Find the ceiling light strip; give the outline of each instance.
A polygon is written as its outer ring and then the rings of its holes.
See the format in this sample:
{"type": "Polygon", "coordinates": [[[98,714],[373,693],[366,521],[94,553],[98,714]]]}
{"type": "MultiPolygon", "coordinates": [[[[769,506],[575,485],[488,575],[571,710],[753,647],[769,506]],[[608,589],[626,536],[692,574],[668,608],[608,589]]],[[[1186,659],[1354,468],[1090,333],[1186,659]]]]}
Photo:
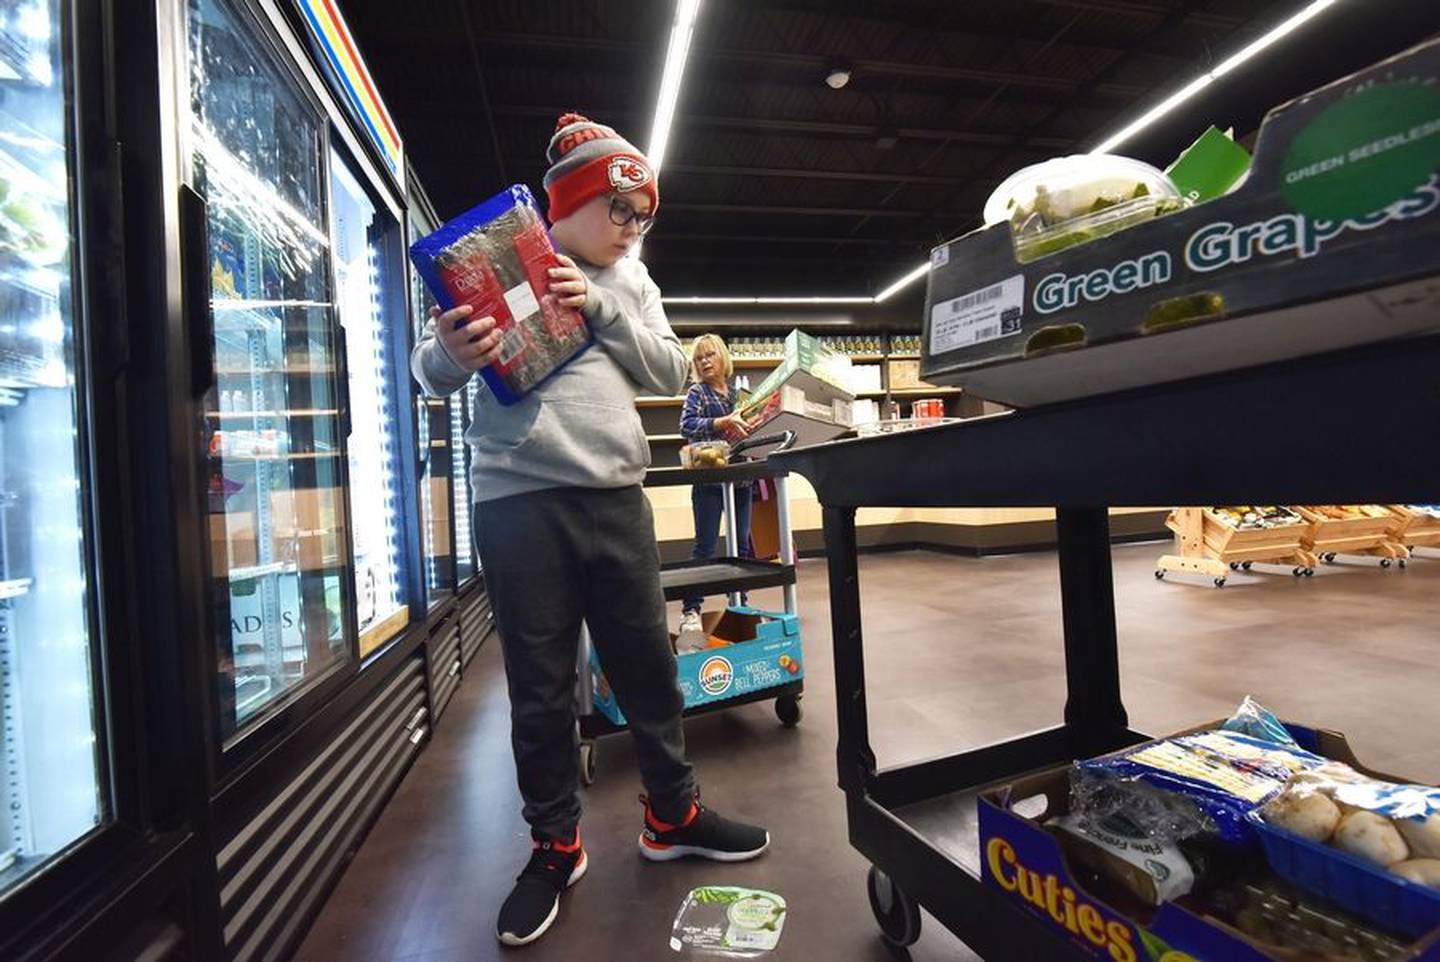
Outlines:
{"type": "Polygon", "coordinates": [[[658,174],[664,160],[696,22],[702,0],[677,0],[676,12],[668,43],[664,68],[646,155],[653,171],[658,174]]]}

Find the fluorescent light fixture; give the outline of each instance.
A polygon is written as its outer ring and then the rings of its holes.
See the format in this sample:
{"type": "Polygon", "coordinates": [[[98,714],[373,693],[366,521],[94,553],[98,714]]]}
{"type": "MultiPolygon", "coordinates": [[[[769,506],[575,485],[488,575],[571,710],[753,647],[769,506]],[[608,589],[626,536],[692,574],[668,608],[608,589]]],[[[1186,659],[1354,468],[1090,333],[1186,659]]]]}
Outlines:
{"type": "MultiPolygon", "coordinates": [[[[1303,25],[1340,0],[1313,0],[1299,11],[1214,67],[1148,109],[1137,118],[1095,146],[1089,153],[1108,153],[1194,97],[1218,78],[1234,70],[1303,25]]],[[[916,266],[872,298],[796,299],[795,302],[840,303],[881,303],[928,273],[929,262],[916,266]]],[[[740,298],[662,298],[666,303],[773,303],[776,299],[740,298]]]]}
{"type": "Polygon", "coordinates": [[[1108,153],[1189,100],[1220,77],[1232,71],[1339,1],[1337,0],[1313,0],[1299,11],[1263,35],[1146,111],[1139,117],[1095,146],[1090,153],[1108,153]]]}
{"type": "Polygon", "coordinates": [[[883,302],[902,289],[927,274],[930,266],[928,261],[918,265],[888,286],[874,297],[874,302],[879,303],[883,302]]]}
{"type": "Polygon", "coordinates": [[[667,49],[664,68],[646,155],[654,172],[658,174],[663,164],[696,21],[702,0],[677,0],[676,11],[667,49]]]}

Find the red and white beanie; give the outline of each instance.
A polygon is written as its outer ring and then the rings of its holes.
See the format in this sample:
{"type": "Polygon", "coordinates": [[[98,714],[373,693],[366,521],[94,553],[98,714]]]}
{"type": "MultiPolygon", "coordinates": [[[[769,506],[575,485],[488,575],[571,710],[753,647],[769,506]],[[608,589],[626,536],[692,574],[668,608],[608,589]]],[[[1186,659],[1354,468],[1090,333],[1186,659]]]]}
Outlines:
{"type": "Polygon", "coordinates": [[[548,216],[552,223],[570,215],[594,197],[605,194],[637,191],[651,198],[653,215],[659,204],[657,179],[646,157],[611,128],[574,113],[566,113],[559,118],[547,151],[550,166],[543,180],[549,199],[548,216]]]}

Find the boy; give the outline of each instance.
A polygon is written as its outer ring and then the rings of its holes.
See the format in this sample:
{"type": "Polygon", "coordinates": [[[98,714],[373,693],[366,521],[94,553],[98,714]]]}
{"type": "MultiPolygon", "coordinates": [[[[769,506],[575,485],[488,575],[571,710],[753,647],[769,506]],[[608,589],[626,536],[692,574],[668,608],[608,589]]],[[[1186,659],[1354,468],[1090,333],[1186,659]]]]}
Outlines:
{"type": "MultiPolygon", "coordinates": [[[[663,312],[659,291],[642,262],[625,256],[651,226],[658,206],[658,184],[645,156],[611,129],[572,113],[560,118],[546,154],[551,166],[545,177],[553,235],[564,266],[551,270],[551,290],[563,305],[583,312],[597,343],[520,401],[506,408],[481,390],[469,430],[480,556],[503,650],[512,711],[512,743],[525,818],[532,829],[532,856],[499,913],[496,936],[508,946],[536,941],[554,921],[561,893],[584,874],[588,862],[580,840],[574,684],[581,620],[587,624],[613,690],[629,722],[647,795],[639,851],[654,862],[692,855],[734,862],[759,856],[770,844],[765,830],[728,820],[700,804],[693,772],[685,754],[675,659],[671,651],[651,511],[640,486],[650,453],[633,399],[640,393],[674,395],[683,385],[687,361],[663,312]]],[[[412,372],[426,390],[439,397],[453,393],[500,354],[500,338],[492,318],[475,318],[465,306],[433,316],[412,357],[412,372]]]]}

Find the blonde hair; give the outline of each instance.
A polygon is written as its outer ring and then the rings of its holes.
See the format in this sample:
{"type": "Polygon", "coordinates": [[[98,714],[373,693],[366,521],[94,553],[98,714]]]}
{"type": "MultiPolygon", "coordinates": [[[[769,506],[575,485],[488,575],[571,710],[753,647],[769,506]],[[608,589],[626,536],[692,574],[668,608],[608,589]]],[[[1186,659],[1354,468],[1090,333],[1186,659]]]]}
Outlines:
{"type": "Polygon", "coordinates": [[[734,372],[733,360],[727,345],[718,334],[706,333],[697,337],[692,345],[690,366],[692,379],[696,383],[701,383],[703,380],[698,371],[695,360],[703,347],[708,346],[714,349],[720,360],[724,379],[728,382],[734,372]]]}

